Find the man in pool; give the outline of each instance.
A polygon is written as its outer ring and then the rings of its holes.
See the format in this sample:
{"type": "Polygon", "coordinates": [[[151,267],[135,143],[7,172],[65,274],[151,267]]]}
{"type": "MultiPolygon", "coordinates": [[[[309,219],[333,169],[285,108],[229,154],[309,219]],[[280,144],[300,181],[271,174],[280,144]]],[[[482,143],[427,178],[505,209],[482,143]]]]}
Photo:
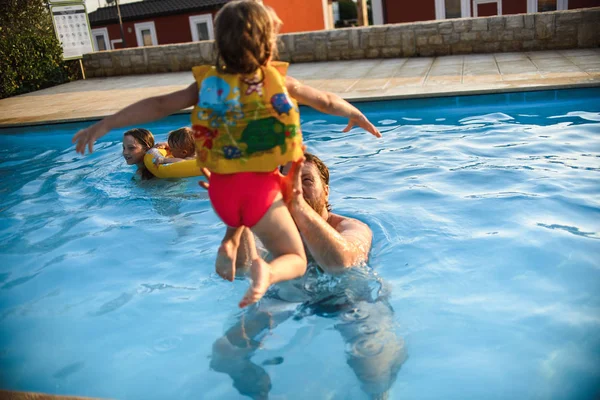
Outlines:
{"type": "MultiPolygon", "coordinates": [[[[329,169],[319,158],[312,154],[305,152],[305,161],[292,165],[288,175],[282,179],[282,190],[286,203],[303,239],[309,258],[316,262],[326,273],[333,274],[342,272],[346,269],[367,261],[372,239],[372,231],[367,225],[356,219],[332,213],[328,202],[329,194],[329,169]]],[[[247,229],[242,236],[237,259],[237,266],[242,269],[257,255],[252,234],[247,229]]],[[[210,173],[204,169],[203,174],[210,180],[210,173]]],[[[208,183],[201,182],[202,187],[208,188],[208,183]]],[[[229,280],[229,277],[221,275],[221,271],[217,271],[222,277],[229,280]]]]}
{"type": "MultiPolygon", "coordinates": [[[[309,260],[313,261],[304,277],[276,285],[258,305],[252,308],[220,338],[213,345],[211,366],[214,370],[226,373],[231,376],[235,388],[242,394],[255,398],[267,398],[271,387],[270,378],[265,369],[251,361],[251,357],[260,346],[264,333],[291,317],[321,315],[332,319],[335,328],[342,336],[347,344],[347,362],[361,382],[362,389],[372,398],[385,398],[406,356],[403,341],[395,335],[393,311],[387,300],[387,293],[381,280],[361,269],[350,268],[367,262],[371,246],[372,231],[366,224],[353,218],[332,213],[329,203],[329,171],[325,164],[316,156],[306,152],[304,162],[294,163],[282,181],[282,189],[286,202],[303,239],[309,260]],[[339,291],[320,290],[318,277],[324,273],[340,276],[339,291]],[[380,290],[372,290],[375,285],[380,290]],[[342,276],[348,277],[345,283],[342,276]]],[[[243,271],[257,251],[253,236],[249,230],[245,230],[240,243],[237,260],[237,271],[243,271]]],[[[210,173],[205,170],[204,174],[210,181],[210,173]]],[[[207,188],[209,183],[202,182],[201,186],[207,188]]],[[[272,362],[277,363],[283,362],[282,358],[272,362]]]]}

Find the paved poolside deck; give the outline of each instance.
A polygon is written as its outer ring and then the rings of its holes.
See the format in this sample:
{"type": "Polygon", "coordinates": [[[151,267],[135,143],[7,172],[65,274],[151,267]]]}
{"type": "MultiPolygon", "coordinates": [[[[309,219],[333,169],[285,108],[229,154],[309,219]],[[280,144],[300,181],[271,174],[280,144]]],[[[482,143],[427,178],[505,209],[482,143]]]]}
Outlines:
{"type": "MultiPolygon", "coordinates": [[[[410,98],[552,89],[600,86],[600,49],[586,49],[509,53],[363,60],[292,64],[288,74],[311,86],[336,93],[346,99],[356,101],[389,98],[410,98]]],[[[28,94],[0,100],[0,127],[54,123],[70,121],[94,120],[110,114],[140,99],[181,89],[193,82],[191,73],[175,73],[97,78],[73,82],[28,94]]]]}

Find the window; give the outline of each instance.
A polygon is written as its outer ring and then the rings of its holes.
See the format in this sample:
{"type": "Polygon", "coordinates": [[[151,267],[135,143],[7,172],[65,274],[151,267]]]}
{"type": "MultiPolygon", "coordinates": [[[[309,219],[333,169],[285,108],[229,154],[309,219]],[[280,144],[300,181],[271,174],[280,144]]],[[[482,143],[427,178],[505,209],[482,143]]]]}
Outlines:
{"type": "Polygon", "coordinates": [[[527,12],[530,13],[551,11],[562,10],[568,10],[568,0],[527,0],[527,12]]]}
{"type": "Polygon", "coordinates": [[[471,17],[471,0],[435,0],[435,11],[436,19],[460,18],[471,17]]]}
{"type": "Polygon", "coordinates": [[[122,42],[123,43],[122,39],[115,39],[110,41],[111,45],[111,48],[114,50],[118,48],[123,48],[122,42]]]}
{"type": "MultiPolygon", "coordinates": [[[[478,10],[479,5],[494,3],[496,3],[496,9],[497,15],[502,15],[502,0],[473,0],[473,17],[478,17],[479,9],[478,10]]],[[[485,14],[482,16],[489,16],[489,14],[485,15],[485,14]]]]}
{"type": "Polygon", "coordinates": [[[214,38],[212,18],[212,14],[203,14],[205,15],[190,16],[189,18],[190,28],[192,36],[192,41],[212,40],[214,38]]]}
{"type": "Polygon", "coordinates": [[[460,0],[445,0],[445,14],[446,19],[455,18],[460,18],[461,16],[461,4],[460,0]]]}
{"type": "Polygon", "coordinates": [[[157,36],[155,26],[153,21],[148,22],[134,24],[136,35],[137,45],[138,47],[149,46],[154,46],[158,44],[157,36]]]}
{"type": "Polygon", "coordinates": [[[109,43],[109,37],[107,28],[98,28],[92,30],[93,45],[95,51],[103,51],[111,49],[109,43]]]}

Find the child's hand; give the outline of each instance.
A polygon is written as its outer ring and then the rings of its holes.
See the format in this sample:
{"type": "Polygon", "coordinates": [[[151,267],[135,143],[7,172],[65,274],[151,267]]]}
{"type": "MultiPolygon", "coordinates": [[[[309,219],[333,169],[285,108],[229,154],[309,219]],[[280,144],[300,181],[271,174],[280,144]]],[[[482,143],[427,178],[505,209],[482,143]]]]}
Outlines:
{"type": "Polygon", "coordinates": [[[346,132],[350,131],[352,127],[356,125],[362,128],[378,138],[382,136],[378,130],[364,115],[360,114],[359,116],[351,118],[350,119],[347,126],[342,132],[346,132]]]}
{"type": "Polygon", "coordinates": [[[153,158],[153,163],[157,168],[160,165],[165,163],[165,158],[163,157],[158,156],[153,158]]]}
{"type": "Polygon", "coordinates": [[[169,147],[167,142],[160,142],[155,145],[154,148],[159,149],[163,149],[167,151],[169,151],[169,147]]]}
{"type": "Polygon", "coordinates": [[[79,131],[74,135],[71,142],[76,144],[76,152],[81,154],[85,154],[86,145],[88,147],[89,153],[93,153],[93,146],[95,141],[99,138],[106,134],[109,130],[103,127],[102,123],[97,123],[87,128],[83,129],[79,131]]]}
{"type": "Polygon", "coordinates": [[[210,179],[211,175],[210,171],[206,168],[202,168],[201,171],[202,175],[206,178],[206,182],[201,180],[198,182],[200,186],[207,190],[209,189],[210,183],[210,179]]]}

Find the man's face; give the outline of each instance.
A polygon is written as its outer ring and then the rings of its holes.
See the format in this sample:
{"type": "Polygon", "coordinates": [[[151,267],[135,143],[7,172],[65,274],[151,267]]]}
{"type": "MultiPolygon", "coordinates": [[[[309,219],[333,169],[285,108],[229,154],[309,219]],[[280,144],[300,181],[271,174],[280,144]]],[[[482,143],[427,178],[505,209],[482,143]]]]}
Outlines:
{"type": "Polygon", "coordinates": [[[304,200],[321,216],[326,207],[329,191],[329,187],[323,184],[316,166],[312,163],[306,162],[303,167],[301,173],[301,177],[304,200]]]}

